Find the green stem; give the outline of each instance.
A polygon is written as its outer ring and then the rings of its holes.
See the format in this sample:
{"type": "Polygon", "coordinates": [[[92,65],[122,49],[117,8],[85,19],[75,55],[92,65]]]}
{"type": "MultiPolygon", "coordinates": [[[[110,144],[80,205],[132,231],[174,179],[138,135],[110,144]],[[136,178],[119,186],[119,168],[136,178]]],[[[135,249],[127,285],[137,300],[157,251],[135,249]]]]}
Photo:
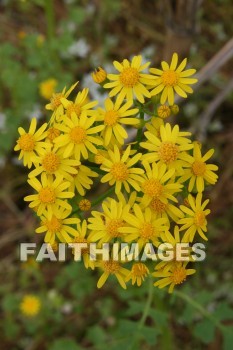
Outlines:
{"type": "Polygon", "coordinates": [[[148,279],[149,283],[148,290],[148,294],[144,310],[135,333],[135,335],[128,349],[128,350],[132,350],[135,349],[135,344],[138,340],[141,333],[141,330],[143,327],[150,311],[151,306],[153,298],[153,290],[154,290],[153,286],[153,282],[151,278],[149,277],[148,279]]]}
{"type": "Polygon", "coordinates": [[[188,295],[180,291],[175,291],[172,293],[176,295],[187,302],[200,312],[203,316],[210,320],[211,322],[215,324],[215,326],[221,330],[222,331],[226,330],[225,329],[224,325],[223,325],[211,314],[207,311],[206,310],[202,305],[197,302],[192,298],[188,295]]]}
{"type": "Polygon", "coordinates": [[[47,37],[50,42],[51,42],[52,38],[53,40],[55,29],[55,24],[54,7],[53,0],[44,0],[44,6],[46,18],[47,26],[47,37]]]}

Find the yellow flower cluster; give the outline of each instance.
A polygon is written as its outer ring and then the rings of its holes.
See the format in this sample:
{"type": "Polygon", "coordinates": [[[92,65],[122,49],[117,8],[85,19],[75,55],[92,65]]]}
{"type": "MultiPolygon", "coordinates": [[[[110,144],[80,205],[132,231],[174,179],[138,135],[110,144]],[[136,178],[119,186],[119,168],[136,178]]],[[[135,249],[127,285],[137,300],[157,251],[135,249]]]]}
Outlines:
{"type": "MultiPolygon", "coordinates": [[[[179,107],[174,104],[174,92],[185,98],[192,90],[189,85],[194,84],[197,80],[189,77],[196,73],[194,69],[184,70],[187,62],[186,58],[178,66],[178,57],[175,52],[170,63],[162,62],[162,69],[152,68],[143,73],[150,66],[149,62],[142,64],[142,56],[136,56],[130,61],[126,59],[121,62],[113,61],[116,73],[106,73],[101,67],[92,75],[94,81],[110,91],[103,107],[96,107],[99,101],[89,101],[87,87],[79,92],[73,100],[68,99],[78,83],[59,93],[54,93],[46,109],[52,112],[50,121],[37,128],[37,122],[34,117],[27,133],[21,126],[15,150],[20,152],[19,157],[29,169],[35,167],[29,174],[28,184],[34,189],[34,193],[24,198],[40,218],[41,223],[36,232],[45,234],[44,240],[52,247],[61,242],[72,243],[97,243],[99,248],[105,243],[138,244],[138,254],[143,253],[148,243],[156,249],[162,243],[170,243],[175,251],[178,243],[192,243],[198,235],[207,241],[207,216],[211,210],[205,208],[209,201],[202,198],[205,186],[215,184],[217,166],[206,163],[215,151],[211,150],[203,154],[199,143],[191,140],[191,133],[180,130],[178,125],[171,125],[163,120],[179,112],[179,107]],[[86,198],[87,192],[96,196],[92,185],[102,183],[103,189],[93,201],[86,198]],[[135,139],[131,138],[136,133],[135,139]]],[[[160,279],[153,284],[159,288],[169,285],[169,293],[173,290],[174,286],[183,282],[187,276],[196,272],[191,268],[187,268],[187,264],[193,264],[192,258],[188,262],[178,261],[175,254],[171,261],[123,261],[113,249],[108,260],[100,259],[92,261],[90,251],[88,247],[82,251],[83,262],[86,268],[103,270],[96,286],[101,287],[110,275],[114,275],[124,289],[129,281],[140,286],[149,274],[160,279]]]]}

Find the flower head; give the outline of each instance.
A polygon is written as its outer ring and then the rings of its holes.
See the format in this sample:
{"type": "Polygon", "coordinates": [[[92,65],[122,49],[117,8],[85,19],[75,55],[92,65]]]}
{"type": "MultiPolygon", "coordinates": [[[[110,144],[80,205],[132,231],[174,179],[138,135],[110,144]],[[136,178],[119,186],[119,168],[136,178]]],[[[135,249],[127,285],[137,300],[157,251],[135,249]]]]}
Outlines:
{"type": "Polygon", "coordinates": [[[126,282],[130,280],[132,280],[132,285],[137,284],[137,286],[141,286],[142,282],[143,280],[144,282],[145,277],[147,277],[149,273],[149,270],[145,264],[141,263],[134,263],[132,267],[130,272],[126,278],[126,282]]]}
{"type": "Polygon", "coordinates": [[[93,71],[91,75],[94,82],[98,84],[104,83],[104,81],[105,81],[107,77],[107,73],[102,67],[98,67],[99,68],[94,71],[94,73],[93,71]]]}
{"type": "Polygon", "coordinates": [[[136,190],[140,191],[139,183],[143,181],[142,174],[144,173],[143,169],[139,168],[132,168],[132,166],[138,162],[141,157],[141,153],[137,154],[131,158],[129,158],[130,153],[131,149],[129,145],[122,155],[122,157],[118,148],[115,144],[113,152],[112,150],[108,150],[109,158],[105,158],[100,168],[107,172],[100,181],[104,183],[108,181],[111,186],[115,184],[115,190],[116,194],[120,192],[123,185],[126,190],[129,194],[130,190],[129,184],[136,190]]]}
{"type": "Polygon", "coordinates": [[[186,215],[186,217],[179,220],[178,223],[182,225],[180,229],[181,231],[186,230],[184,236],[184,240],[189,240],[187,241],[192,242],[194,238],[196,231],[204,240],[208,240],[204,232],[208,231],[207,230],[207,222],[206,217],[210,212],[210,210],[205,208],[209,201],[208,199],[206,200],[202,203],[202,193],[198,193],[195,200],[190,194],[188,197],[189,207],[182,205],[181,204],[180,208],[186,215]]]}
{"type": "Polygon", "coordinates": [[[50,148],[50,146],[48,143],[41,141],[45,139],[47,134],[45,130],[47,126],[47,123],[45,123],[36,131],[37,122],[36,118],[33,118],[30,125],[29,130],[27,133],[22,127],[17,128],[20,135],[20,137],[18,138],[16,146],[14,148],[15,151],[20,151],[19,159],[23,158],[23,160],[24,166],[28,166],[30,169],[34,161],[34,157],[41,154],[44,150],[50,148]]]}
{"type": "Polygon", "coordinates": [[[187,163],[183,166],[185,167],[184,174],[180,179],[181,183],[182,182],[189,180],[188,192],[191,192],[196,183],[197,192],[203,192],[204,190],[205,181],[210,184],[215,184],[218,178],[218,176],[213,172],[219,169],[215,164],[206,164],[206,161],[213,155],[214,151],[213,149],[209,150],[204,156],[202,156],[200,146],[197,142],[194,142],[193,156],[188,155],[187,159],[187,163]]]}
{"type": "Polygon", "coordinates": [[[107,147],[110,143],[114,143],[119,142],[119,144],[123,144],[128,135],[123,125],[135,125],[138,123],[138,119],[133,116],[138,112],[137,108],[130,109],[133,101],[129,101],[123,105],[122,102],[118,97],[114,104],[109,98],[105,100],[105,110],[100,108],[98,111],[98,115],[97,120],[104,123],[104,128],[100,135],[104,138],[104,145],[107,147]]]}
{"type": "Polygon", "coordinates": [[[155,78],[151,75],[142,73],[141,72],[149,66],[150,62],[142,64],[142,56],[134,56],[131,63],[125,58],[122,63],[115,61],[113,63],[115,67],[119,72],[118,74],[108,74],[107,77],[111,82],[104,85],[104,88],[108,88],[112,89],[109,95],[111,97],[119,94],[119,98],[122,100],[126,97],[128,101],[133,100],[134,95],[139,102],[144,103],[145,99],[144,97],[151,97],[151,96],[146,86],[154,84],[151,80],[155,78]]]}
{"type": "Polygon", "coordinates": [[[184,70],[187,62],[187,58],[183,60],[177,68],[178,61],[178,57],[177,53],[173,53],[172,60],[170,65],[164,61],[160,64],[162,65],[162,70],[155,68],[151,68],[150,71],[151,73],[155,74],[156,78],[154,81],[155,88],[151,91],[151,96],[157,95],[162,92],[160,101],[162,105],[168,100],[169,105],[174,105],[174,91],[182,97],[186,98],[188,93],[192,93],[193,91],[189,85],[197,83],[197,79],[191,78],[189,77],[196,73],[195,69],[184,70]]]}
{"type": "Polygon", "coordinates": [[[20,309],[21,311],[25,316],[32,317],[36,316],[39,312],[41,308],[41,302],[39,298],[33,295],[25,295],[22,300],[20,304],[20,309]]]}
{"type": "Polygon", "coordinates": [[[58,83],[56,79],[51,78],[41,82],[39,86],[39,91],[41,96],[47,100],[50,100],[55,91],[55,89],[58,83]]]}

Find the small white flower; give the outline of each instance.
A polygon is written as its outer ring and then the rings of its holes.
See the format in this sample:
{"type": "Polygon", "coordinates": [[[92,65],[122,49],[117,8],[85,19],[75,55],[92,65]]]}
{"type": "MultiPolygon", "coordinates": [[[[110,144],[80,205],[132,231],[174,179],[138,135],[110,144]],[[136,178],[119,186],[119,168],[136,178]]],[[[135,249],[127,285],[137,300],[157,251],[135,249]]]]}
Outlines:
{"type": "Polygon", "coordinates": [[[80,39],[74,43],[68,48],[67,53],[72,56],[76,56],[81,58],[85,58],[89,52],[90,51],[90,47],[86,41],[86,40],[82,38],[80,39]]]}

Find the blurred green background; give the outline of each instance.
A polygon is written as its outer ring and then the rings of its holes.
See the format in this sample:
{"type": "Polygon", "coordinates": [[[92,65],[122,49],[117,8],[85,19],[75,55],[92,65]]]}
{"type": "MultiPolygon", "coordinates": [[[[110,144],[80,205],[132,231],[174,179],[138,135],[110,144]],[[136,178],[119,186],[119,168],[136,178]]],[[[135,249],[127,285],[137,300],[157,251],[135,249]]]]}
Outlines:
{"type": "Polygon", "coordinates": [[[233,212],[233,121],[233,28],[232,24],[233,8],[231,0],[202,1],[198,0],[65,0],[1,0],[0,5],[0,199],[0,239],[1,261],[0,269],[1,281],[0,350],[73,350],[88,349],[92,350],[151,349],[187,349],[232,350],[233,344],[232,244],[233,240],[232,222],[233,212]],[[28,127],[30,119],[35,116],[43,122],[47,115],[44,106],[47,101],[41,90],[41,83],[49,79],[57,80],[56,91],[79,80],[82,87],[89,87],[92,98],[102,101],[104,97],[89,73],[100,65],[108,70],[113,60],[122,60],[140,54],[154,66],[158,66],[163,58],[169,60],[175,50],[181,58],[188,57],[190,65],[198,70],[200,83],[196,88],[196,92],[180,105],[180,112],[175,121],[193,132],[196,138],[202,141],[205,148],[216,148],[214,161],[219,167],[219,182],[209,193],[212,213],[209,222],[209,238],[206,261],[197,266],[198,273],[178,289],[178,293],[171,296],[167,292],[154,289],[151,312],[143,324],[139,321],[146,306],[148,284],[144,283],[143,288],[129,287],[125,292],[113,280],[100,290],[96,289],[97,273],[87,270],[79,263],[70,262],[60,263],[47,262],[22,264],[19,260],[19,242],[42,242],[42,237],[35,235],[34,230],[38,222],[22,199],[30,191],[26,183],[27,172],[19,163],[12,149],[16,140],[18,126],[28,127]],[[20,312],[20,304],[24,296],[30,294],[37,296],[41,301],[41,309],[37,316],[29,319],[20,312]]]}

